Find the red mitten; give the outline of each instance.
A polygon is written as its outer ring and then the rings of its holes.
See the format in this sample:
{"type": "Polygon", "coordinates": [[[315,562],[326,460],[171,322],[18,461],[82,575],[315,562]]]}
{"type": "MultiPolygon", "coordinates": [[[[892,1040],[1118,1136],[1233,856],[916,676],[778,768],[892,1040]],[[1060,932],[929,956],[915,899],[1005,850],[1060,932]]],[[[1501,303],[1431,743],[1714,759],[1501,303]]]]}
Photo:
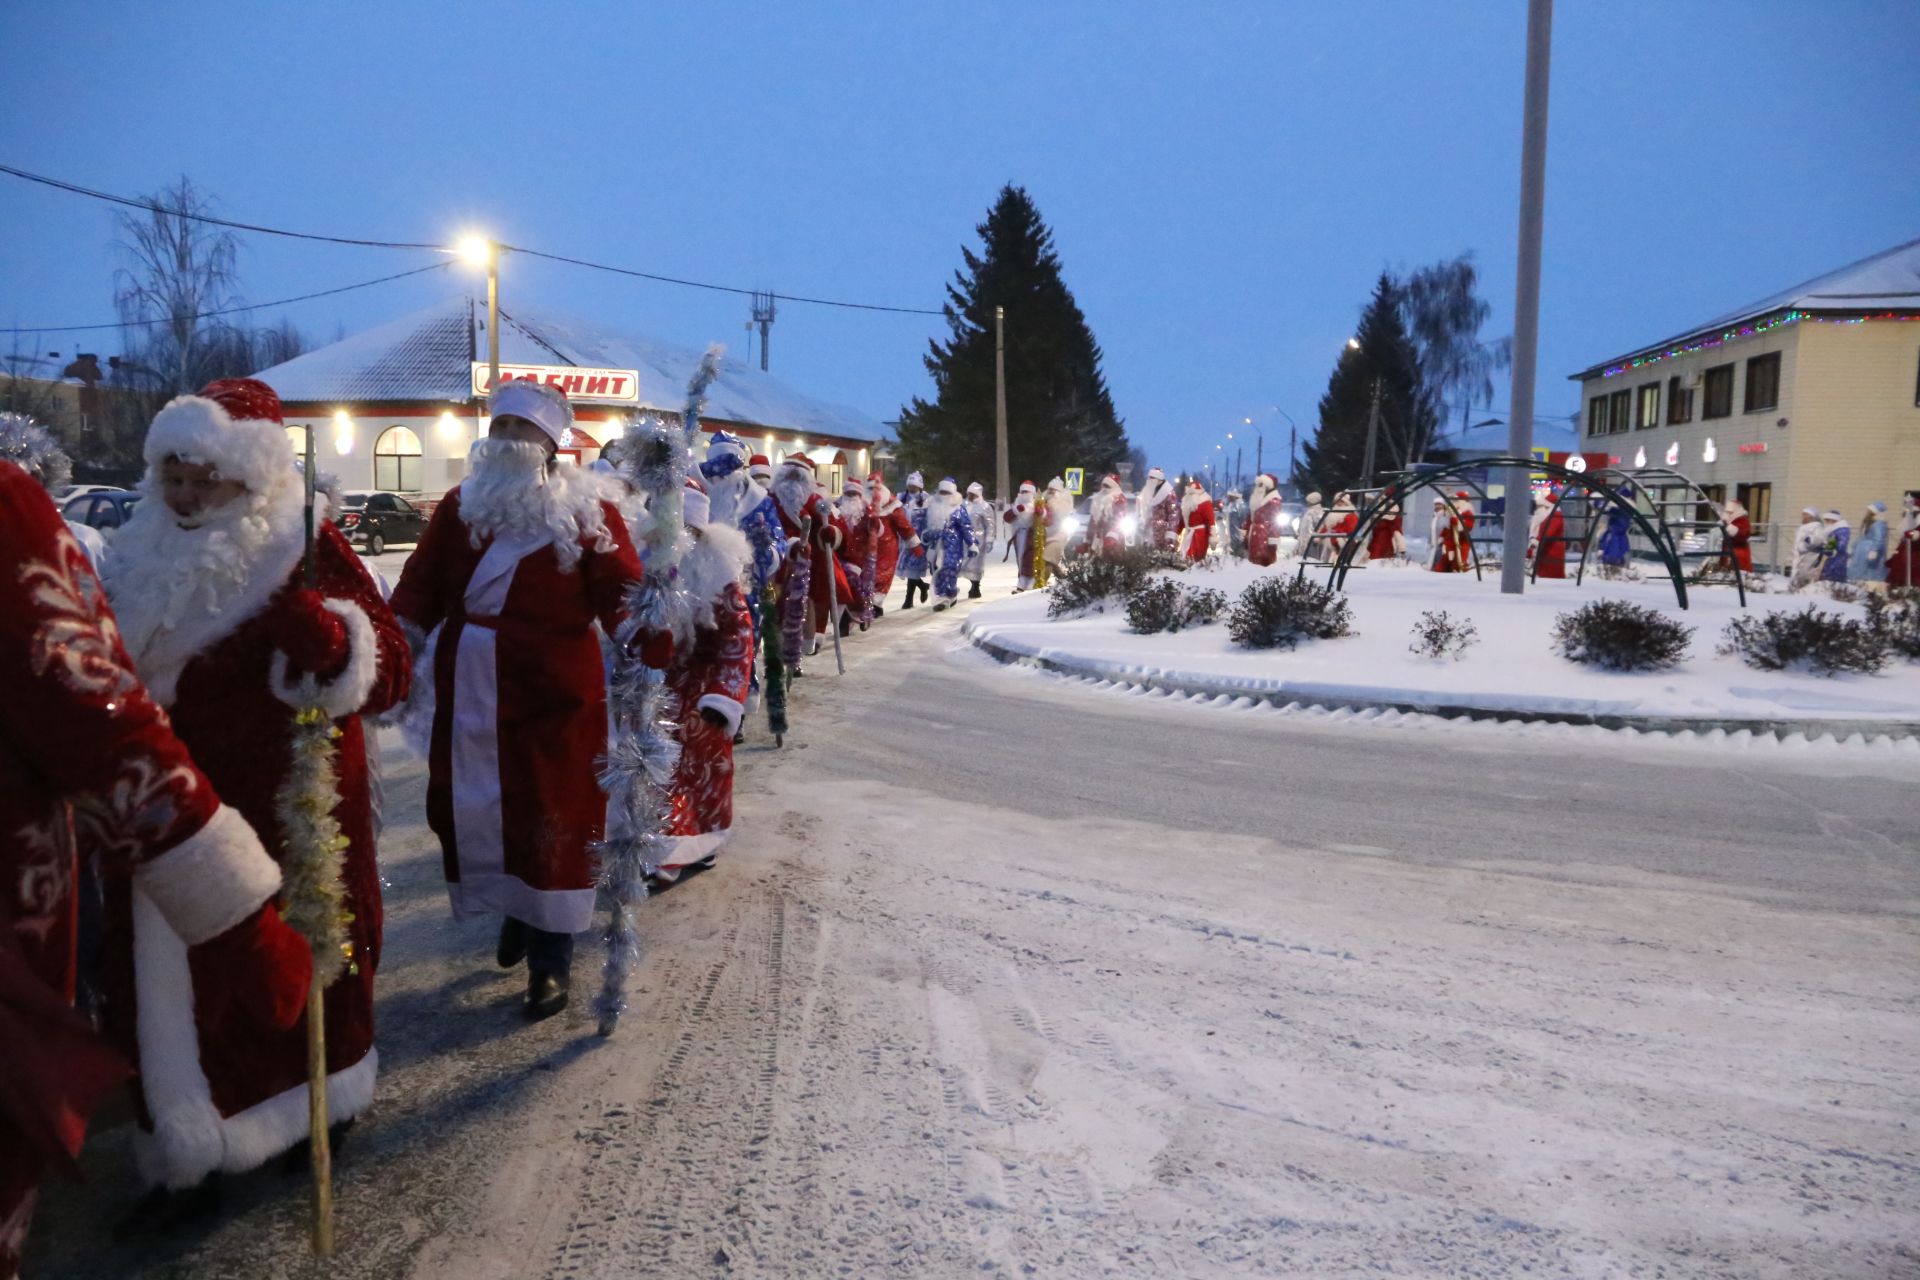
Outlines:
{"type": "Polygon", "coordinates": [[[226,992],[254,1019],[277,1028],[289,1028],[299,1020],[307,1001],[312,975],[312,953],[307,941],[281,919],[276,908],[268,902],[257,913],[212,939],[189,949],[188,955],[196,992],[226,992]]]}
{"type": "Polygon", "coordinates": [[[317,675],[324,679],[337,675],[347,662],[349,645],[347,626],[341,618],[326,608],[322,596],[314,590],[303,588],[295,592],[275,616],[275,646],[286,654],[292,667],[300,671],[317,675]]]}
{"type": "Polygon", "coordinates": [[[658,670],[663,670],[669,667],[673,658],[673,635],[667,631],[658,631],[643,636],[639,641],[639,651],[641,660],[645,666],[658,670]]]}

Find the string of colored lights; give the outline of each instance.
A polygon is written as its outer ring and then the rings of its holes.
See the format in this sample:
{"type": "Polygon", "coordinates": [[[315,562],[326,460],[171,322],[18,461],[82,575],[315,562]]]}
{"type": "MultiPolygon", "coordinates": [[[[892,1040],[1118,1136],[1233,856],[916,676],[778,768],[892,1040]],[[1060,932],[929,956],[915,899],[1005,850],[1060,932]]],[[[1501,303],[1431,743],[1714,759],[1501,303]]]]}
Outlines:
{"type": "Polygon", "coordinates": [[[1920,321],[1920,314],[1900,313],[1889,311],[1876,314],[1844,315],[1820,315],[1796,309],[1791,309],[1777,315],[1689,343],[1650,353],[1605,368],[1601,376],[1605,378],[1632,371],[1699,350],[1716,348],[1738,340],[1759,335],[1788,325],[1804,322],[1851,325],[1874,321],[1920,321]]]}

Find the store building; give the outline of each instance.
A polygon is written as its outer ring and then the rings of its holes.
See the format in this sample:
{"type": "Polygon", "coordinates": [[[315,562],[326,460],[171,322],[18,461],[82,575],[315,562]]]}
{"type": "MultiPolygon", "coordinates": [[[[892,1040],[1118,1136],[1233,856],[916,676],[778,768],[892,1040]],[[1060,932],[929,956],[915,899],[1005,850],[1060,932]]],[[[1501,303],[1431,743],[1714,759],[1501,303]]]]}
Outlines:
{"type": "MultiPolygon", "coordinates": [[[[385,490],[434,499],[465,475],[469,446],[487,430],[486,393],[489,376],[485,308],[461,297],[310,352],[256,374],[280,394],[295,447],[304,450],[307,431],[312,430],[318,467],[337,476],[346,490],[385,490]]],[[[579,465],[592,462],[634,413],[651,412],[678,417],[700,353],[567,319],[519,310],[501,313],[501,377],[536,378],[565,389],[577,412],[574,438],[562,458],[579,465]]],[[[775,461],[801,450],[815,461],[820,479],[836,494],[847,475],[867,475],[883,425],[854,409],[806,396],[760,370],[728,360],[709,392],[702,427],[735,432],[775,461]]]]}
{"type": "Polygon", "coordinates": [[[1668,466],[1694,479],[1714,498],[1738,497],[1752,514],[1757,537],[1770,536],[1761,559],[1777,563],[1790,552],[1791,531],[1801,507],[1838,508],[1853,522],[1871,500],[1885,501],[1896,519],[1903,492],[1920,490],[1920,322],[1920,241],[1913,241],[1857,262],[1662,340],[1595,364],[1571,377],[1581,385],[1581,448],[1620,457],[1623,465],[1668,466]]]}

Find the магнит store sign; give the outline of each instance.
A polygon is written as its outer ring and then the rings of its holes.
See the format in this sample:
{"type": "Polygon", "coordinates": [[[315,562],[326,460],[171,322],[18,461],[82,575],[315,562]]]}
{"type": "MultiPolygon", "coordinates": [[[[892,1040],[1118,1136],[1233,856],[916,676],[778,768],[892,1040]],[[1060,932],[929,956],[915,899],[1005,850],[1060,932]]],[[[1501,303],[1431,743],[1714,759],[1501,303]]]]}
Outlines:
{"type": "MultiPolygon", "coordinates": [[[[561,389],[570,400],[639,404],[638,370],[605,369],[568,366],[503,365],[499,366],[502,380],[533,380],[561,389]]],[[[490,389],[490,365],[486,362],[473,362],[472,367],[472,389],[475,396],[485,396],[490,389]]]]}

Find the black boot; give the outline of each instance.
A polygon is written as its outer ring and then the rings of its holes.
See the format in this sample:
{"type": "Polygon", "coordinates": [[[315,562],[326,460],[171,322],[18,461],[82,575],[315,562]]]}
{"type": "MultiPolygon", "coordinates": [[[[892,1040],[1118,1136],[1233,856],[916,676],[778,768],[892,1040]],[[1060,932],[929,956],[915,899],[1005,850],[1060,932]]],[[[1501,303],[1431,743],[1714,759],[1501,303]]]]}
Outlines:
{"type": "Polygon", "coordinates": [[[978,599],[982,597],[981,586],[979,580],[974,580],[971,584],[968,593],[968,599],[978,599]]]}
{"type": "Polygon", "coordinates": [[[153,1189],[112,1227],[112,1236],[117,1242],[145,1235],[165,1233],[216,1217],[222,1208],[220,1175],[216,1170],[194,1187],[177,1191],[161,1187],[153,1189]]]}
{"type": "Polygon", "coordinates": [[[902,610],[914,608],[916,580],[907,579],[905,597],[902,610]]]}
{"type": "Polygon", "coordinates": [[[507,917],[503,919],[496,952],[496,961],[502,969],[509,969],[521,963],[527,953],[527,926],[515,918],[507,917]]]}
{"type": "Polygon", "coordinates": [[[543,1020],[563,1011],[569,1004],[570,973],[574,939],[571,934],[554,932],[527,926],[527,953],[529,977],[523,1012],[529,1021],[543,1020]]]}
{"type": "Polygon", "coordinates": [[[839,622],[839,634],[842,639],[846,638],[852,630],[853,620],[851,610],[842,612],[839,622]]]}

